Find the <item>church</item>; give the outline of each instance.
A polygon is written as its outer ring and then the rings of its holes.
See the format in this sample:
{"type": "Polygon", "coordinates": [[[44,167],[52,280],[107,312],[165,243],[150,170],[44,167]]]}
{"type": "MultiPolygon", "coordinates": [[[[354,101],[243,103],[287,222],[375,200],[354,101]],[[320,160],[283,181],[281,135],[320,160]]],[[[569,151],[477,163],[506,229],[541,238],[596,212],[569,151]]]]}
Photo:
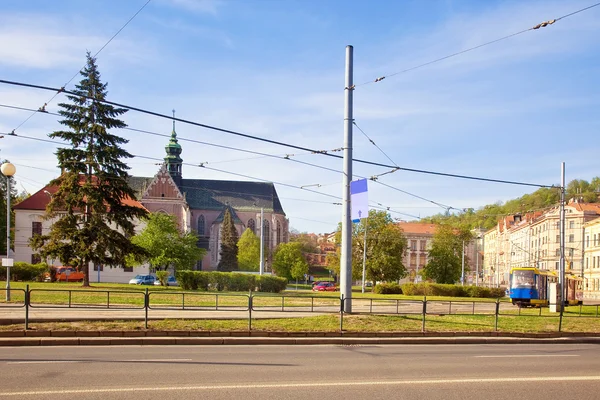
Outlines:
{"type": "MultiPolygon", "coordinates": [[[[207,271],[216,270],[220,257],[221,242],[220,237],[225,210],[229,209],[234,221],[239,237],[248,227],[259,237],[261,223],[263,224],[266,262],[266,271],[270,271],[272,253],[278,244],[288,241],[289,222],[284,211],[273,183],[260,182],[196,179],[187,179],[183,177],[182,146],[178,143],[174,121],[169,143],[165,147],[166,154],[164,162],[154,177],[141,177],[133,176],[129,178],[130,186],[135,190],[138,203],[150,212],[161,212],[174,215],[181,229],[187,232],[195,231],[199,237],[198,246],[207,250],[205,257],[197,263],[194,269],[207,271]],[[261,209],[265,219],[261,222],[261,209]]],[[[14,207],[15,217],[15,239],[14,260],[34,263],[41,261],[29,246],[29,240],[33,235],[49,229],[51,222],[43,219],[46,206],[50,200],[50,194],[55,192],[56,188],[47,185],[14,207]]],[[[92,271],[97,271],[97,280],[94,273],[90,272],[90,281],[125,282],[136,274],[148,272],[148,267],[133,268],[112,268],[108,271],[101,266],[94,266],[92,271]]],[[[51,265],[60,265],[59,260],[45,260],[51,265]]]]}
{"type": "MultiPolygon", "coordinates": [[[[225,209],[229,208],[234,220],[239,236],[248,228],[260,236],[261,208],[264,216],[263,231],[266,254],[271,254],[278,244],[288,241],[289,222],[284,212],[274,184],[265,182],[234,181],[198,179],[184,179],[182,171],[183,161],[181,157],[182,148],[177,139],[174,121],[173,128],[169,142],[165,147],[166,155],[162,166],[153,178],[131,177],[130,184],[138,194],[138,200],[151,212],[163,212],[175,216],[181,227],[187,231],[195,230],[199,237],[198,246],[207,250],[205,257],[197,266],[198,270],[215,270],[220,260],[220,235],[225,209]]],[[[266,262],[267,270],[270,270],[270,258],[266,262]]]]}

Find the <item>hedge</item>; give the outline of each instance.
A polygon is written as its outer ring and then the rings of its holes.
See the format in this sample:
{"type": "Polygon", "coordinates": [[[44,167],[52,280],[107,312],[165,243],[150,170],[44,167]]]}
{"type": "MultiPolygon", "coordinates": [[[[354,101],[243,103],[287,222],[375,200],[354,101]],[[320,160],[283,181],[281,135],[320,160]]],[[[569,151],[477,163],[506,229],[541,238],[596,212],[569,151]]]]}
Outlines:
{"type": "Polygon", "coordinates": [[[284,290],[287,286],[287,280],[283,278],[266,275],[261,275],[245,274],[233,272],[210,272],[183,270],[176,272],[176,277],[182,289],[187,290],[237,291],[242,292],[252,291],[278,293],[284,290]]]}
{"type": "MultiPolygon", "coordinates": [[[[43,281],[45,273],[49,272],[48,271],[48,267],[46,263],[31,264],[24,262],[15,262],[13,266],[10,268],[11,276],[11,281],[43,281]]],[[[6,280],[6,267],[0,266],[0,280],[6,280]]]]}
{"type": "Polygon", "coordinates": [[[406,283],[401,286],[404,295],[436,296],[457,297],[495,298],[500,298],[505,296],[505,288],[490,288],[478,286],[466,286],[446,284],[424,283],[415,284],[413,283],[406,283]]]}
{"type": "Polygon", "coordinates": [[[377,294],[403,294],[403,291],[401,287],[396,283],[380,283],[382,284],[378,284],[374,287],[373,292],[377,294]]]}

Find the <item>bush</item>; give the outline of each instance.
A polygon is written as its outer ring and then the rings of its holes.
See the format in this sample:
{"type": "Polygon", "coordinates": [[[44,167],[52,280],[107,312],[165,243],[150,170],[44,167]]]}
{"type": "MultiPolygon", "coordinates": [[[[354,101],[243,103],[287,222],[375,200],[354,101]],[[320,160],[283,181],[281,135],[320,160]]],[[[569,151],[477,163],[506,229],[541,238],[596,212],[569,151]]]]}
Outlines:
{"type": "Polygon", "coordinates": [[[421,283],[417,284],[411,283],[406,283],[401,286],[404,295],[417,296],[433,296],[456,297],[492,298],[504,297],[504,289],[500,288],[489,288],[478,286],[466,286],[445,284],[427,283],[421,283]]]}
{"type": "Polygon", "coordinates": [[[402,288],[396,283],[380,283],[382,284],[377,284],[374,288],[374,293],[379,294],[403,294],[402,288]]]}
{"type": "Polygon", "coordinates": [[[176,277],[180,285],[183,290],[199,290],[234,291],[243,292],[253,290],[264,292],[279,293],[287,288],[287,280],[283,278],[265,275],[260,276],[248,274],[225,272],[212,272],[183,270],[176,272],[176,277]]]}
{"type": "Polygon", "coordinates": [[[169,274],[169,272],[167,271],[157,271],[156,274],[157,279],[159,280],[162,286],[167,286],[167,281],[169,274]]]}
{"type": "MultiPolygon", "coordinates": [[[[22,262],[15,262],[11,269],[11,281],[43,281],[45,275],[48,271],[48,267],[46,263],[33,264],[22,262]]],[[[0,266],[0,279],[6,280],[6,267],[0,266]]]]}

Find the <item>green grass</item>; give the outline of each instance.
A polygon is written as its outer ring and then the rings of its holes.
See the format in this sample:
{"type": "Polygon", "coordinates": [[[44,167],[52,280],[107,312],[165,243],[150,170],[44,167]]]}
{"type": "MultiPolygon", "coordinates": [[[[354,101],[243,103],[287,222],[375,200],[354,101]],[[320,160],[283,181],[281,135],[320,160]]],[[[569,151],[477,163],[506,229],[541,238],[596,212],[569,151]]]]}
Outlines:
{"type": "MultiPolygon", "coordinates": [[[[421,316],[345,315],[343,321],[343,327],[345,332],[362,333],[387,332],[385,333],[421,332],[422,324],[421,316]]],[[[337,314],[302,318],[261,319],[252,321],[252,330],[260,332],[339,332],[340,322],[337,314]]],[[[169,319],[157,321],[149,320],[149,331],[184,331],[241,332],[248,331],[248,321],[244,319],[236,320],[216,320],[169,319]]],[[[426,316],[426,332],[452,332],[456,333],[477,332],[494,332],[494,316],[477,316],[449,315],[447,316],[426,316]]],[[[144,321],[80,321],[76,322],[44,323],[30,323],[30,330],[103,331],[144,330],[144,321]]],[[[558,317],[500,316],[498,326],[498,332],[537,333],[556,333],[558,329],[558,317]]],[[[591,318],[567,316],[563,320],[562,332],[572,332],[600,333],[600,318],[591,318]]],[[[23,324],[18,325],[0,325],[0,331],[23,330],[23,324]]]]}

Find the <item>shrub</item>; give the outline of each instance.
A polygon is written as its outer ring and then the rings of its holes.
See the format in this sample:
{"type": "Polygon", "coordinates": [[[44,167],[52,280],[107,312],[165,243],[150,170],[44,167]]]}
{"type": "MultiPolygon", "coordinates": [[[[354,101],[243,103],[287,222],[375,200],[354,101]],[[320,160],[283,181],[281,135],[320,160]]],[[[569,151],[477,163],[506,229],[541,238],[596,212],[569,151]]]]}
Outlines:
{"type": "MultiPolygon", "coordinates": [[[[11,269],[11,281],[41,281],[44,279],[44,275],[48,272],[48,267],[46,263],[33,264],[22,262],[15,262],[11,269]]],[[[0,279],[6,280],[6,267],[0,267],[0,279]]]]}
{"type": "Polygon", "coordinates": [[[380,283],[382,284],[377,284],[374,288],[374,293],[379,294],[403,294],[403,291],[401,287],[396,283],[380,283]]]}
{"type": "Polygon", "coordinates": [[[287,288],[287,280],[283,278],[265,275],[259,276],[248,274],[225,272],[212,272],[183,270],[176,272],[176,277],[180,285],[183,290],[193,290],[242,291],[257,290],[263,292],[279,293],[287,288]]]}
{"type": "Polygon", "coordinates": [[[466,286],[446,284],[426,283],[421,283],[417,284],[411,283],[406,283],[401,286],[404,295],[417,296],[433,296],[456,297],[496,298],[500,297],[504,297],[504,288],[489,288],[478,286],[466,286]]]}
{"type": "Polygon", "coordinates": [[[157,271],[156,274],[157,279],[159,280],[162,286],[167,286],[167,281],[169,274],[169,272],[167,271],[157,271]]]}
{"type": "Polygon", "coordinates": [[[198,290],[198,281],[195,276],[196,272],[188,270],[176,271],[176,278],[180,285],[183,290],[198,290]]]}
{"type": "Polygon", "coordinates": [[[287,288],[287,279],[280,277],[271,276],[267,275],[260,275],[256,277],[256,281],[257,291],[262,292],[279,293],[287,288]]]}

